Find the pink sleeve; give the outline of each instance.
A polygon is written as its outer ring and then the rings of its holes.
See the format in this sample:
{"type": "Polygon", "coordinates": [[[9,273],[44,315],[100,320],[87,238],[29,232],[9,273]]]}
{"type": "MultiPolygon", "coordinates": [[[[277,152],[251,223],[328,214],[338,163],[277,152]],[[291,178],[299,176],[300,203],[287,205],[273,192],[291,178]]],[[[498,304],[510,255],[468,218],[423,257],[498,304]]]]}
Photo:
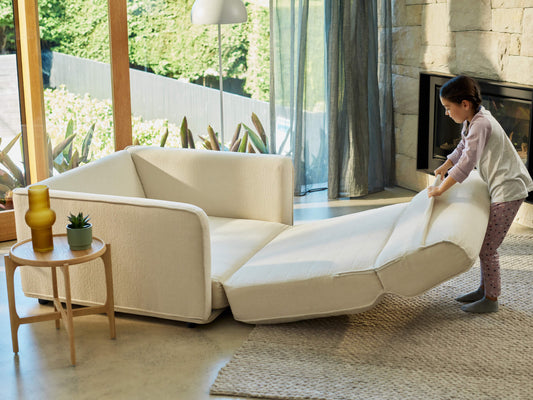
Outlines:
{"type": "Polygon", "coordinates": [[[462,128],[461,135],[461,139],[459,143],[453,152],[446,157],[455,165],[457,164],[461,156],[465,146],[465,138],[464,133],[466,129],[466,123],[464,123],[462,128]]]}
{"type": "MultiPolygon", "coordinates": [[[[459,158],[456,163],[455,161],[449,157],[454,164],[454,167],[449,170],[448,174],[458,182],[463,182],[474,168],[479,160],[491,132],[491,126],[489,121],[481,120],[471,125],[468,135],[462,139],[456,150],[459,149],[459,145],[463,142],[463,147],[459,158]]],[[[450,156],[451,156],[456,152],[454,151],[450,156]]]]}
{"type": "Polygon", "coordinates": [[[455,165],[457,164],[461,156],[465,146],[464,142],[464,138],[463,136],[461,140],[453,152],[446,157],[455,165]]]}

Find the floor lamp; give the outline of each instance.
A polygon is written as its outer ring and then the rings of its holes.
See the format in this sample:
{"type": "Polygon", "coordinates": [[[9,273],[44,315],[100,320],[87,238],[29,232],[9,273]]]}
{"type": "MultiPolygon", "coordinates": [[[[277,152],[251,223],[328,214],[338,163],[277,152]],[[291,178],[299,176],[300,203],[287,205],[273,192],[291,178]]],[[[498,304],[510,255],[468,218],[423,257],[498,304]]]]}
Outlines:
{"type": "Polygon", "coordinates": [[[222,62],[221,49],[221,24],[227,24],[242,23],[247,21],[247,12],[242,0],[196,0],[192,8],[191,17],[192,24],[218,24],[218,42],[219,64],[219,77],[220,99],[220,137],[221,147],[224,148],[223,92],[222,62]]]}

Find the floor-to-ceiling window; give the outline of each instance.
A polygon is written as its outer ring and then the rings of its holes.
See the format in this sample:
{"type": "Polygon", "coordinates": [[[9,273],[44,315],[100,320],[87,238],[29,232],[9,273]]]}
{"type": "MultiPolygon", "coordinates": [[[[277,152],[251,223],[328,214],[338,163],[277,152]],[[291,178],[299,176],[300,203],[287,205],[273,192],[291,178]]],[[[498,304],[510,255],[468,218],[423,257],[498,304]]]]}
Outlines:
{"type": "Polygon", "coordinates": [[[21,134],[21,118],[19,104],[19,93],[16,54],[17,48],[15,39],[13,5],[11,0],[0,0],[0,211],[12,208],[11,199],[11,192],[14,188],[26,185],[26,179],[21,134]]]}
{"type": "MultiPolygon", "coordinates": [[[[108,2],[104,0],[88,3],[80,1],[42,0],[0,0],[0,40],[3,58],[1,90],[3,95],[0,102],[0,118],[3,122],[2,139],[4,143],[0,157],[2,184],[2,205],[6,207],[5,193],[9,193],[13,188],[36,182],[49,176],[75,167],[110,152],[104,144],[111,136],[116,142],[118,136],[116,128],[113,136],[114,111],[110,101],[108,82],[110,77],[108,31],[114,31],[107,26],[107,14],[120,9],[121,2],[108,2]],[[104,56],[100,63],[89,58],[97,53],[104,56]],[[99,64],[95,69],[90,63],[99,64]]],[[[14,238],[14,222],[12,213],[1,215],[0,236],[3,240],[14,238]],[[9,229],[10,234],[2,234],[9,229]]],[[[131,125],[122,135],[126,140],[121,144],[131,142],[131,125]]],[[[112,41],[120,43],[120,34],[115,34],[112,41]]],[[[122,22],[117,18],[112,28],[120,22],[125,25],[126,17],[122,22]]],[[[113,86],[113,95],[116,91],[118,84],[113,86]]]]}
{"type": "MultiPolygon", "coordinates": [[[[189,128],[202,146],[210,125],[219,133],[217,31],[216,26],[192,26],[189,20],[193,0],[96,0],[89,2],[78,0],[0,0],[0,43],[7,59],[11,57],[10,75],[0,90],[11,90],[14,97],[9,108],[3,97],[0,106],[0,116],[5,120],[9,114],[14,120],[12,132],[2,133],[3,147],[21,132],[23,141],[16,139],[8,154],[14,161],[0,173],[10,178],[10,187],[25,185],[102,157],[131,143],[160,145],[164,136],[167,144],[179,146],[177,129],[185,116],[189,121],[189,128]],[[21,174],[5,171],[14,168],[15,164],[21,174]],[[186,89],[172,85],[186,83],[186,89]],[[23,50],[15,57],[17,46],[23,50]]],[[[245,1],[249,20],[242,24],[223,25],[221,30],[224,91],[224,125],[228,132],[225,142],[229,141],[236,126],[246,124],[258,133],[260,124],[269,128],[268,98],[269,94],[269,24],[268,0],[245,1]]],[[[239,149],[255,151],[251,143],[239,149]]]]}
{"type": "Polygon", "coordinates": [[[41,53],[46,127],[51,155],[50,174],[60,173],[104,156],[114,151],[113,129],[113,111],[110,66],[110,50],[107,0],[96,0],[89,2],[81,0],[39,0],[39,22],[41,37],[41,53]]]}
{"type": "MultiPolygon", "coordinates": [[[[209,138],[208,126],[212,128],[220,141],[221,131],[219,79],[218,34],[217,25],[197,25],[190,22],[194,0],[130,0],[128,4],[129,59],[131,66],[131,94],[134,143],[160,145],[163,139],[166,146],[182,146],[180,130],[185,117],[196,147],[204,147],[203,138],[209,138]]],[[[221,48],[222,58],[224,146],[229,150],[236,127],[241,123],[256,131],[252,117],[253,112],[265,128],[269,128],[269,19],[268,0],[245,1],[248,18],[245,23],[221,24],[221,48]]],[[[209,142],[204,145],[211,149],[209,142]]]]}
{"type": "Polygon", "coordinates": [[[273,31],[272,46],[275,94],[272,104],[275,109],[275,120],[278,152],[292,156],[295,168],[295,195],[304,195],[309,191],[325,189],[327,185],[328,173],[328,136],[326,128],[326,76],[325,61],[326,51],[325,28],[325,6],[323,0],[274,0],[272,9],[273,31]]]}

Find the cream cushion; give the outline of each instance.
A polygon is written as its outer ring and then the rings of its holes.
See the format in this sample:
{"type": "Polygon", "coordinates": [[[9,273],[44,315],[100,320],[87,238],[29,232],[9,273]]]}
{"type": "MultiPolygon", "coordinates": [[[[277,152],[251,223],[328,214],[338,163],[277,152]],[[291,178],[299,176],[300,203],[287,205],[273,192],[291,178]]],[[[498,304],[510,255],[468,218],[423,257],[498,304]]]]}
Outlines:
{"type": "Polygon", "coordinates": [[[237,219],[216,217],[208,217],[209,224],[212,260],[211,266],[212,288],[212,296],[213,308],[217,309],[227,307],[228,303],[222,284],[258,251],[262,248],[282,231],[289,227],[284,224],[254,220],[237,219]]]}
{"type": "Polygon", "coordinates": [[[456,185],[440,198],[428,200],[427,191],[421,191],[409,204],[399,204],[332,219],[296,226],[281,233],[223,284],[235,318],[244,322],[257,323],[281,322],[364,311],[374,305],[384,293],[395,293],[408,296],[415,296],[471,267],[479,253],[487,224],[490,201],[487,188],[475,173],[461,185],[456,185]]]}
{"type": "Polygon", "coordinates": [[[289,185],[292,181],[292,163],[288,162],[286,157],[275,155],[265,155],[185,149],[179,149],[179,157],[175,156],[178,149],[150,147],[134,147],[128,148],[143,186],[146,197],[193,204],[201,208],[210,216],[280,222],[292,226],[292,189],[289,185]]]}
{"type": "Polygon", "coordinates": [[[406,206],[405,203],[295,226],[279,235],[223,284],[235,318],[245,322],[279,322],[362,311],[373,306],[382,293],[382,287],[374,268],[374,263],[392,231],[394,223],[406,206]]]}
{"type": "Polygon", "coordinates": [[[92,162],[89,165],[67,171],[59,175],[44,180],[39,183],[47,185],[50,189],[67,191],[72,192],[81,192],[131,197],[146,197],[144,191],[143,186],[137,174],[135,166],[130,155],[125,151],[119,151],[103,158],[92,162]]]}
{"type": "Polygon", "coordinates": [[[415,296],[444,281],[467,270],[478,257],[484,237],[488,221],[490,202],[487,186],[476,172],[466,181],[455,185],[441,197],[428,199],[426,191],[421,192],[414,197],[396,223],[393,233],[376,261],[376,270],[386,292],[409,296],[415,296]]]}

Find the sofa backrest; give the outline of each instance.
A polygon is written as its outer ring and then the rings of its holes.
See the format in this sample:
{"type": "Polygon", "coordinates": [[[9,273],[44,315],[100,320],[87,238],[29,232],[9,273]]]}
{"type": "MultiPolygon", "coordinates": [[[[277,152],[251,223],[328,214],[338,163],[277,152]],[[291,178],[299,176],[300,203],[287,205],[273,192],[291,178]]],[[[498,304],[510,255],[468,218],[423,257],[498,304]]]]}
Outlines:
{"type": "Polygon", "coordinates": [[[147,198],[189,203],[200,207],[210,216],[262,220],[292,225],[293,201],[293,173],[292,162],[290,158],[277,155],[251,154],[202,150],[150,147],[131,147],[127,149],[131,154],[147,198]]]}
{"type": "Polygon", "coordinates": [[[39,183],[47,185],[50,189],[70,191],[133,197],[145,197],[144,190],[137,174],[135,166],[128,151],[122,150],[100,159],[53,177],[47,179],[39,183]]]}

